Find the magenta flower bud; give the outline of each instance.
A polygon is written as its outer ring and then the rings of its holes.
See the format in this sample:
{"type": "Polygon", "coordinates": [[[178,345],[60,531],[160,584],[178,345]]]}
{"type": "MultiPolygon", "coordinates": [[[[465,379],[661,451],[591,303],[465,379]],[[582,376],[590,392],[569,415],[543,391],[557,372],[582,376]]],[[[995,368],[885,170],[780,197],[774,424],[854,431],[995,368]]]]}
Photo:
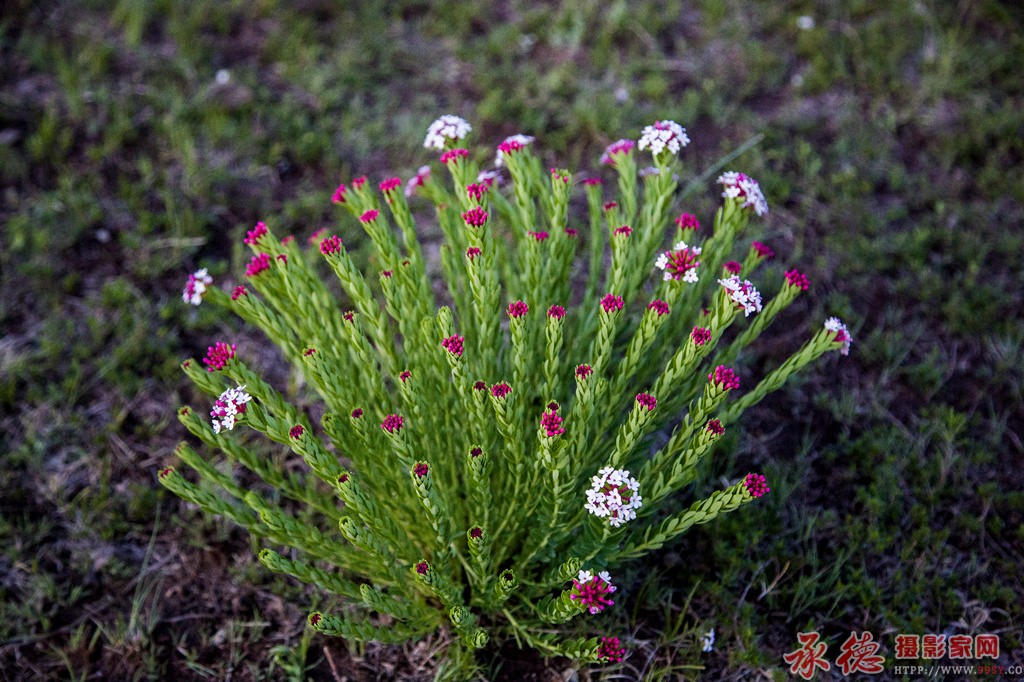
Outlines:
{"type": "Polygon", "coordinates": [[[555,409],[550,409],[543,414],[541,421],[541,426],[545,431],[547,437],[552,437],[564,434],[565,430],[562,426],[563,419],[557,415],[557,403],[555,409]]]}
{"type": "Polygon", "coordinates": [[[720,365],[718,365],[713,372],[708,375],[708,380],[721,390],[727,391],[740,388],[740,379],[731,368],[720,365]]]}
{"type": "Polygon", "coordinates": [[[552,305],[547,312],[547,317],[555,319],[562,319],[566,315],[566,311],[564,307],[559,305],[552,305]]]}
{"type": "Polygon", "coordinates": [[[249,277],[254,277],[270,269],[271,265],[271,256],[266,253],[261,253],[252,258],[246,268],[246,275],[249,277]]]}
{"type": "Polygon", "coordinates": [[[410,377],[411,379],[412,374],[410,370],[404,370],[399,374],[399,378],[404,384],[410,377]]]}
{"type": "Polygon", "coordinates": [[[484,195],[489,190],[489,186],[484,183],[473,183],[466,186],[467,197],[477,202],[478,203],[482,201],[484,195]]]}
{"type": "Polygon", "coordinates": [[[311,347],[310,348],[306,348],[303,352],[303,357],[308,357],[313,355],[317,352],[315,348],[311,347]]]}
{"type": "Polygon", "coordinates": [[[248,296],[247,288],[243,285],[239,285],[234,288],[231,298],[234,302],[239,298],[244,296],[248,296]]]}
{"type": "Polygon", "coordinates": [[[745,478],[743,482],[744,485],[750,493],[752,497],[757,498],[769,493],[771,489],[767,486],[765,476],[758,474],[750,473],[745,478]]]}
{"type": "Polygon", "coordinates": [[[618,207],[618,203],[614,201],[608,201],[603,206],[603,211],[607,212],[617,207],[618,207]]]}
{"type": "Polygon", "coordinates": [[[360,222],[367,223],[372,222],[376,220],[380,212],[376,209],[370,209],[363,213],[359,218],[360,222]]]}
{"type": "Polygon", "coordinates": [[[470,538],[474,539],[478,539],[482,538],[483,532],[482,528],[478,527],[474,527],[470,529],[469,534],[470,538]]]}
{"type": "Polygon", "coordinates": [[[357,190],[363,187],[367,180],[366,176],[361,176],[352,180],[352,184],[357,190]]]}
{"type": "Polygon", "coordinates": [[[389,414],[385,419],[381,425],[382,429],[389,433],[395,433],[401,430],[404,425],[404,420],[402,416],[395,414],[389,414]]]}
{"type": "Polygon", "coordinates": [[[564,229],[565,234],[570,238],[575,239],[578,235],[578,229],[568,227],[564,229]]]}
{"type": "Polygon", "coordinates": [[[808,290],[809,286],[809,281],[807,277],[794,268],[794,269],[784,273],[786,281],[788,286],[794,287],[804,291],[808,290]]]}
{"type": "Polygon", "coordinates": [[[631,236],[633,231],[631,227],[627,225],[623,225],[615,229],[613,232],[614,235],[627,237],[631,236]]]}
{"type": "Polygon", "coordinates": [[[342,240],[336,235],[323,239],[318,246],[322,254],[327,255],[331,255],[340,251],[342,247],[342,240]]]}
{"type": "Polygon", "coordinates": [[[482,253],[481,249],[477,247],[469,247],[466,251],[466,255],[469,260],[473,260],[482,253]]]}
{"type": "Polygon", "coordinates": [[[512,390],[511,386],[506,383],[502,382],[493,385],[491,388],[491,392],[494,397],[501,399],[506,397],[512,390]]]}
{"type": "Polygon", "coordinates": [[[647,308],[655,312],[659,317],[670,313],[670,309],[667,303],[660,299],[656,299],[648,304],[647,308]]]}
{"type": "Polygon", "coordinates": [[[641,392],[636,397],[636,403],[642,407],[644,407],[649,411],[653,411],[657,405],[657,401],[655,397],[647,393],[641,392]]]}
{"type": "Polygon", "coordinates": [[[290,438],[296,440],[302,437],[304,430],[303,426],[299,425],[295,425],[289,430],[289,434],[290,438]]]}
{"type": "Polygon", "coordinates": [[[586,186],[598,186],[602,185],[602,181],[600,178],[593,177],[582,180],[582,184],[586,186]]]}
{"type": "Polygon", "coordinates": [[[415,570],[418,574],[423,575],[427,575],[430,569],[428,562],[424,561],[419,561],[415,566],[415,570]]]}
{"type": "Polygon", "coordinates": [[[627,650],[620,645],[620,640],[616,637],[602,637],[597,653],[599,661],[606,663],[617,663],[622,661],[627,650]]]}
{"type": "Polygon", "coordinates": [[[774,257],[774,251],[767,245],[759,241],[755,241],[751,244],[754,250],[761,258],[769,259],[774,257]]]}
{"type": "Polygon", "coordinates": [[[742,265],[735,261],[728,261],[723,265],[723,269],[728,273],[738,275],[742,270],[742,265]]]}
{"type": "Polygon", "coordinates": [[[488,390],[487,384],[483,381],[476,381],[474,384],[473,389],[479,391],[484,391],[488,390]]]}
{"type": "Polygon", "coordinates": [[[601,299],[600,304],[604,312],[609,314],[613,312],[622,310],[624,304],[623,297],[608,293],[601,299]]]}
{"type": "Polygon", "coordinates": [[[695,345],[699,347],[708,342],[711,338],[711,332],[709,328],[699,327],[695,326],[691,333],[691,337],[695,345]]]}
{"type": "Polygon", "coordinates": [[[528,231],[527,233],[529,237],[533,238],[536,242],[542,242],[549,238],[549,233],[546,231],[540,230],[542,231],[528,231]]]}
{"type": "Polygon", "coordinates": [[[482,208],[478,206],[471,209],[462,214],[462,218],[467,225],[473,227],[478,228],[484,225],[488,217],[488,213],[482,208]]]}
{"type": "Polygon", "coordinates": [[[213,346],[208,347],[207,354],[203,361],[207,366],[207,372],[213,372],[223,369],[227,362],[235,357],[236,345],[234,344],[229,345],[223,342],[218,342],[213,346]]]}
{"type": "Polygon", "coordinates": [[[580,380],[585,379],[591,375],[593,371],[592,366],[587,364],[580,364],[575,369],[575,376],[580,380]]]}
{"type": "Polygon", "coordinates": [[[509,304],[507,311],[510,318],[519,318],[525,315],[530,310],[527,304],[520,300],[518,300],[509,304]]]}
{"type": "Polygon", "coordinates": [[[386,194],[402,186],[402,180],[398,177],[392,177],[386,179],[379,184],[380,191],[386,194]]]}
{"type": "Polygon", "coordinates": [[[354,408],[351,413],[351,417],[354,419],[361,419],[364,413],[361,408],[354,408]]]}
{"type": "Polygon", "coordinates": [[[267,234],[267,228],[264,222],[261,221],[256,223],[253,229],[247,232],[247,234],[243,241],[247,245],[253,245],[257,244],[259,240],[267,234]]]}
{"type": "Polygon", "coordinates": [[[724,434],[725,430],[720,420],[716,419],[712,419],[707,422],[706,431],[715,436],[720,436],[724,434]]]}
{"type": "Polygon", "coordinates": [[[448,352],[457,357],[461,357],[464,350],[464,337],[458,335],[454,335],[444,339],[441,344],[448,352]]]}
{"type": "Polygon", "coordinates": [[[634,140],[623,139],[615,142],[607,146],[604,152],[600,158],[600,163],[604,165],[615,166],[617,155],[627,155],[631,152],[635,145],[634,140]]]}
{"type": "Polygon", "coordinates": [[[469,154],[468,150],[460,148],[445,151],[445,152],[441,154],[440,159],[442,163],[447,164],[451,161],[462,158],[468,158],[469,154]]]}
{"type": "Polygon", "coordinates": [[[681,231],[690,230],[697,231],[700,227],[699,221],[694,214],[683,213],[674,221],[681,231]]]}
{"type": "Polygon", "coordinates": [[[344,204],[346,200],[345,199],[345,194],[347,190],[345,184],[339,184],[339,185],[334,192],[331,198],[332,203],[337,204],[344,204]]]}
{"type": "Polygon", "coordinates": [[[416,477],[422,478],[426,476],[429,472],[429,466],[425,463],[421,462],[416,464],[413,468],[412,472],[416,477]]]}

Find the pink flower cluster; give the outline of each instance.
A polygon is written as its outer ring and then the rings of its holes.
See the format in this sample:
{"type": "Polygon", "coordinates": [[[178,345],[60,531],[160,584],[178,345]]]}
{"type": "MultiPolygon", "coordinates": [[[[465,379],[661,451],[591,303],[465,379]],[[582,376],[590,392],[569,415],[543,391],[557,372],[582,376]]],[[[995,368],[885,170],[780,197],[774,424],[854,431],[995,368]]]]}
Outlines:
{"type": "Polygon", "coordinates": [[[647,393],[641,392],[636,397],[636,403],[640,406],[645,408],[649,411],[653,411],[657,405],[657,401],[655,397],[647,393]]]}
{"type": "Polygon", "coordinates": [[[711,330],[708,328],[695,326],[691,332],[691,337],[698,348],[708,342],[711,338],[711,330]]]}
{"type": "Polygon", "coordinates": [[[674,246],[672,250],[664,252],[656,259],[655,266],[664,271],[663,280],[668,281],[673,280],[677,281],[681,280],[690,283],[696,283],[698,279],[696,268],[701,265],[697,257],[701,255],[701,247],[690,247],[683,241],[679,241],[674,246]]]}
{"type": "Polygon", "coordinates": [[[774,251],[767,245],[758,241],[754,241],[751,246],[760,258],[770,259],[774,257],[774,251]]]}
{"type": "Polygon", "coordinates": [[[706,429],[707,432],[715,436],[720,436],[725,433],[725,429],[720,420],[716,419],[712,419],[707,422],[706,429]]]}
{"type": "Polygon", "coordinates": [[[412,374],[410,370],[403,370],[399,375],[399,379],[404,383],[411,378],[412,374]]]}
{"type": "Polygon", "coordinates": [[[468,150],[459,148],[447,151],[441,154],[440,160],[442,163],[447,164],[451,161],[468,158],[469,154],[468,150]]]}
{"type": "Polygon", "coordinates": [[[484,225],[488,217],[487,211],[480,207],[475,207],[462,214],[462,218],[467,225],[478,228],[484,225]]]}
{"type": "Polygon", "coordinates": [[[556,414],[559,408],[557,403],[552,402],[548,406],[548,410],[544,412],[541,421],[541,426],[545,431],[547,437],[552,437],[564,434],[566,430],[562,427],[563,419],[556,414]]]}
{"type": "Polygon", "coordinates": [[[289,431],[289,435],[291,439],[296,440],[300,439],[304,433],[304,427],[301,425],[294,425],[289,431]]]}
{"type": "Polygon", "coordinates": [[[630,237],[633,231],[631,227],[627,225],[624,225],[617,228],[612,233],[617,236],[630,237]]]}
{"type": "Polygon", "coordinates": [[[566,311],[564,307],[559,305],[551,305],[547,312],[547,315],[549,318],[561,320],[565,317],[566,311]]]}
{"type": "Polygon", "coordinates": [[[412,472],[416,477],[422,478],[428,475],[429,471],[429,467],[427,463],[419,462],[414,465],[412,472]]]}
{"type": "Polygon", "coordinates": [[[502,382],[494,384],[491,388],[491,394],[495,397],[501,399],[505,398],[512,390],[511,386],[506,383],[502,382]]]}
{"type": "Polygon", "coordinates": [[[331,199],[332,203],[337,204],[341,204],[345,203],[345,195],[347,190],[346,186],[342,182],[336,189],[332,195],[331,199]]]}
{"type": "Polygon", "coordinates": [[[256,245],[260,239],[266,235],[268,231],[264,222],[261,221],[256,223],[253,229],[247,232],[247,234],[243,241],[247,245],[256,245]]]}
{"type": "Polygon", "coordinates": [[[379,215],[379,211],[376,209],[369,209],[360,216],[359,220],[364,223],[369,223],[375,221],[379,215]]]}
{"type": "Polygon", "coordinates": [[[331,236],[321,240],[319,247],[321,253],[325,255],[332,255],[339,252],[342,248],[342,239],[336,235],[331,236]]]}
{"type": "Polygon", "coordinates": [[[234,344],[229,345],[223,342],[217,342],[215,345],[208,347],[207,354],[202,361],[206,364],[208,373],[223,369],[227,362],[235,357],[236,345],[234,344]]]}
{"type": "Polygon", "coordinates": [[[381,425],[381,428],[388,433],[395,433],[401,430],[404,425],[404,420],[401,415],[393,414],[388,414],[381,425]]]}
{"type": "Polygon", "coordinates": [[[656,157],[667,149],[673,155],[678,154],[681,149],[690,143],[690,139],[687,135],[685,129],[673,121],[657,121],[652,125],[646,126],[643,130],[637,146],[641,151],[649,147],[652,154],[656,157]]]}
{"type": "Polygon", "coordinates": [[[592,486],[587,492],[586,510],[600,518],[607,518],[611,526],[617,527],[628,521],[636,518],[636,510],[642,506],[642,499],[639,493],[639,481],[630,477],[629,471],[604,467],[592,479],[592,486]]]}
{"type": "Polygon", "coordinates": [[[445,338],[442,343],[443,348],[456,357],[461,357],[464,350],[464,337],[457,335],[452,335],[452,336],[445,338]]]}
{"type": "Polygon", "coordinates": [[[682,213],[675,221],[676,225],[683,231],[688,230],[692,230],[696,232],[700,227],[699,221],[694,214],[682,213]]]}
{"type": "Polygon", "coordinates": [[[733,261],[728,261],[723,265],[723,269],[728,273],[732,275],[739,275],[742,271],[742,266],[739,262],[733,261]]]}
{"type": "Polygon", "coordinates": [[[647,309],[655,312],[659,317],[670,313],[669,305],[664,301],[660,299],[656,299],[648,304],[647,309]]]}
{"type": "Polygon", "coordinates": [[[607,663],[617,663],[622,661],[626,652],[625,648],[621,646],[619,638],[615,637],[602,637],[597,653],[599,661],[607,663]]]}
{"type": "Polygon", "coordinates": [[[621,310],[624,306],[624,302],[622,297],[611,293],[608,293],[601,299],[600,304],[604,312],[609,314],[621,310]]]}
{"type": "Polygon", "coordinates": [[[478,183],[472,183],[466,186],[467,197],[479,203],[480,203],[489,189],[488,184],[478,183]]]}
{"type": "Polygon", "coordinates": [[[231,298],[233,302],[244,296],[248,296],[248,291],[244,285],[240,285],[235,287],[232,293],[231,298]]]}
{"type": "Polygon", "coordinates": [[[805,291],[809,289],[809,282],[808,278],[797,270],[793,269],[785,272],[785,278],[788,286],[796,288],[805,291]]]}
{"type": "Polygon", "coordinates": [[[402,185],[402,180],[398,177],[390,177],[379,183],[379,188],[381,192],[386,194],[393,191],[402,185]]]}
{"type": "Polygon", "coordinates": [[[573,588],[569,599],[577,601],[593,615],[601,612],[608,606],[614,605],[614,601],[609,596],[618,589],[611,583],[610,574],[606,571],[600,572],[598,576],[593,576],[590,571],[581,570],[573,581],[573,588]]]}
{"type": "Polygon", "coordinates": [[[525,315],[529,310],[529,305],[520,300],[516,300],[508,305],[507,312],[510,318],[519,318],[525,315]]]}
{"type": "Polygon", "coordinates": [[[541,230],[541,231],[527,231],[528,236],[532,238],[538,242],[542,242],[549,238],[549,233],[546,231],[541,230]]]}
{"type": "Polygon", "coordinates": [[[495,166],[500,167],[504,164],[504,156],[510,154],[521,151],[528,145],[534,142],[535,138],[531,136],[521,134],[518,134],[505,138],[498,146],[495,161],[495,166]]]}
{"type": "Polygon", "coordinates": [[[751,473],[745,477],[743,482],[745,486],[750,493],[752,497],[757,498],[767,494],[770,490],[766,483],[766,479],[763,475],[751,473]]]}
{"type": "Polygon", "coordinates": [[[713,372],[708,375],[708,380],[720,390],[726,391],[740,388],[740,379],[732,369],[721,365],[718,365],[713,372]]]}
{"type": "Polygon", "coordinates": [[[266,253],[262,253],[253,257],[248,264],[246,270],[246,275],[249,277],[254,277],[270,269],[271,265],[271,256],[266,253]]]}
{"type": "Polygon", "coordinates": [[[474,260],[476,256],[479,256],[482,252],[480,248],[476,247],[468,247],[466,251],[466,255],[469,260],[474,260]]]}
{"type": "Polygon", "coordinates": [[[593,371],[592,366],[587,364],[580,364],[575,369],[575,376],[580,380],[585,379],[591,375],[593,371]]]}

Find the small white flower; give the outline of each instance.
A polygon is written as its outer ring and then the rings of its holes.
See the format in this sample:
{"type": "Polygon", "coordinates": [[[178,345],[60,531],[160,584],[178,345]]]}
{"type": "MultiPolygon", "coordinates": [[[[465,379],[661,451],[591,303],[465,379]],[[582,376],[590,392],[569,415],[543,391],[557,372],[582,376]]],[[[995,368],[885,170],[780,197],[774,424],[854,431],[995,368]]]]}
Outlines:
{"type": "Polygon", "coordinates": [[[444,150],[448,140],[462,140],[472,129],[469,123],[460,117],[452,115],[444,115],[430,124],[424,143],[424,147],[430,149],[444,150]]]}
{"type": "Polygon", "coordinates": [[[614,592],[618,588],[613,584],[608,571],[602,571],[598,573],[598,577],[608,585],[608,592],[614,592]]]}
{"type": "Polygon", "coordinates": [[[245,390],[245,386],[241,385],[236,388],[226,389],[215,402],[210,414],[212,419],[212,426],[215,433],[219,434],[221,430],[233,430],[238,416],[246,412],[246,404],[253,399],[245,390]]]}
{"type": "Polygon", "coordinates": [[[815,21],[813,17],[806,15],[801,15],[796,20],[796,24],[799,29],[804,30],[812,30],[815,26],[815,21]]]}
{"type": "Polygon", "coordinates": [[[589,571],[581,569],[578,574],[577,581],[582,584],[590,581],[593,577],[592,573],[589,571]]]}
{"type": "Polygon", "coordinates": [[[702,647],[702,651],[706,653],[713,651],[713,647],[715,640],[715,631],[712,627],[701,639],[702,647]]]}
{"type": "Polygon", "coordinates": [[[415,192],[417,187],[422,186],[430,176],[431,170],[430,166],[424,165],[419,168],[415,176],[414,176],[407,181],[404,188],[404,194],[407,198],[412,196],[415,192]]]}
{"type": "Polygon", "coordinates": [[[653,156],[658,156],[666,149],[675,156],[684,147],[690,143],[690,139],[687,135],[685,129],[673,121],[658,121],[651,125],[645,127],[638,142],[638,149],[643,150],[649,147],[653,156]]]}
{"type": "Polygon", "coordinates": [[[183,290],[182,298],[185,303],[189,303],[196,306],[200,305],[208,286],[212,284],[212,277],[209,276],[206,268],[203,268],[190,275],[183,290]]]}

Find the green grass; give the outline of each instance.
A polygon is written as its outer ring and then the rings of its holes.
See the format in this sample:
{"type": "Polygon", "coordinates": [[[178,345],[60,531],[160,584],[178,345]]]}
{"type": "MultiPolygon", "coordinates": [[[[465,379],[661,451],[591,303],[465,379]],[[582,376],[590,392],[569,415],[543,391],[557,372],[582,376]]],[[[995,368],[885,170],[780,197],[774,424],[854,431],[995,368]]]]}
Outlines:
{"type": "MultiPolygon", "coordinates": [[[[172,410],[191,396],[176,363],[240,326],[179,301],[183,273],[207,265],[221,279],[242,269],[241,233],[261,217],[302,238],[332,220],[328,198],[337,181],[359,174],[410,173],[430,156],[420,147],[427,124],[442,112],[470,118],[479,154],[512,132],[533,133],[544,156],[562,166],[594,169],[602,146],[660,117],[681,121],[695,141],[685,156],[696,174],[757,133],[764,140],[733,163],[760,179],[773,209],[764,229],[782,264],[800,264],[813,289],[746,372],[755,376],[794,347],[787,322],[834,313],[851,323],[857,342],[850,357],[831,360],[756,409],[721,451],[694,494],[709,490],[725,472],[762,468],[774,483],[766,503],[696,531],[633,576],[619,623],[635,652],[620,672],[631,677],[714,676],[759,671],[778,677],[799,630],[820,629],[833,656],[850,629],[873,631],[891,657],[891,632],[999,632],[1004,652],[1021,649],[1024,386],[1023,186],[1016,171],[1024,158],[1018,67],[1024,17],[1010,2],[878,3],[586,2],[563,6],[538,3],[184,3],[124,1],[20,4],[0,20],[0,330],[0,545],[0,670],[12,679],[161,678],[332,679],[332,663],[352,679],[370,679],[375,670],[414,680],[431,674],[430,646],[413,650],[357,649],[309,638],[301,617],[318,596],[260,571],[242,534],[160,493],[153,474],[182,435],[172,410]],[[700,655],[693,642],[714,625],[717,651],[700,655]],[[814,29],[797,28],[800,15],[814,16],[814,29]]],[[[502,648],[489,668],[511,677],[541,673],[502,648]]],[[[709,217],[715,194],[705,185],[687,199],[701,218],[709,217]]]]}

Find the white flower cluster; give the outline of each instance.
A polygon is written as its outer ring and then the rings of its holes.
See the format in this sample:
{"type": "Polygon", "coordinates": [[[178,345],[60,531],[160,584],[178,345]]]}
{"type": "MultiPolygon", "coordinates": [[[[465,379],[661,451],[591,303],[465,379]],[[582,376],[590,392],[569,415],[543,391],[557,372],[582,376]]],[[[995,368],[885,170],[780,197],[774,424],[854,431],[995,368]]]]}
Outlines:
{"type": "MultiPolygon", "coordinates": [[[[516,143],[524,147],[534,142],[536,137],[522,134],[515,134],[505,139],[502,144],[509,143],[516,143]]],[[[501,144],[496,154],[494,165],[497,167],[503,167],[503,160],[504,153],[501,149],[501,144]]]]}
{"type": "Polygon", "coordinates": [[[762,300],[760,294],[749,280],[741,280],[738,276],[734,275],[726,279],[719,279],[718,283],[727,291],[730,298],[736,305],[744,310],[746,316],[762,310],[762,300]]]}
{"type": "Polygon", "coordinates": [[[636,510],[642,506],[642,499],[639,493],[639,481],[630,477],[629,471],[607,467],[600,470],[592,479],[592,487],[587,492],[587,501],[585,509],[599,518],[608,518],[611,526],[617,527],[628,521],[636,518],[636,510]]]}
{"type": "Polygon", "coordinates": [[[723,185],[724,189],[722,193],[722,198],[740,198],[744,200],[743,207],[751,207],[759,217],[769,212],[768,204],[757,182],[745,174],[733,171],[729,171],[718,177],[717,182],[723,185]]]}
{"type": "Polygon", "coordinates": [[[462,140],[472,129],[469,123],[460,117],[452,115],[443,115],[429,126],[423,147],[430,149],[445,150],[447,140],[462,140]]]}
{"type": "Polygon", "coordinates": [[[657,156],[667,148],[674,155],[678,154],[681,149],[690,143],[690,139],[687,135],[685,129],[673,121],[658,121],[653,124],[645,127],[638,142],[638,148],[643,151],[649,147],[652,155],[657,156]]]}
{"type": "Polygon", "coordinates": [[[252,400],[251,396],[244,391],[245,386],[241,385],[236,388],[227,389],[219,396],[210,412],[214,432],[219,434],[222,429],[233,430],[238,415],[246,412],[246,403],[252,400]]]}
{"type": "Polygon", "coordinates": [[[839,351],[843,355],[849,355],[850,350],[853,340],[846,325],[840,321],[838,317],[831,317],[825,321],[824,326],[826,330],[835,334],[837,342],[844,342],[844,347],[839,351]]]}
{"type": "Polygon", "coordinates": [[[208,286],[212,284],[213,280],[208,274],[207,268],[203,268],[190,275],[183,290],[182,298],[185,303],[189,303],[196,306],[200,305],[208,286]]]}

